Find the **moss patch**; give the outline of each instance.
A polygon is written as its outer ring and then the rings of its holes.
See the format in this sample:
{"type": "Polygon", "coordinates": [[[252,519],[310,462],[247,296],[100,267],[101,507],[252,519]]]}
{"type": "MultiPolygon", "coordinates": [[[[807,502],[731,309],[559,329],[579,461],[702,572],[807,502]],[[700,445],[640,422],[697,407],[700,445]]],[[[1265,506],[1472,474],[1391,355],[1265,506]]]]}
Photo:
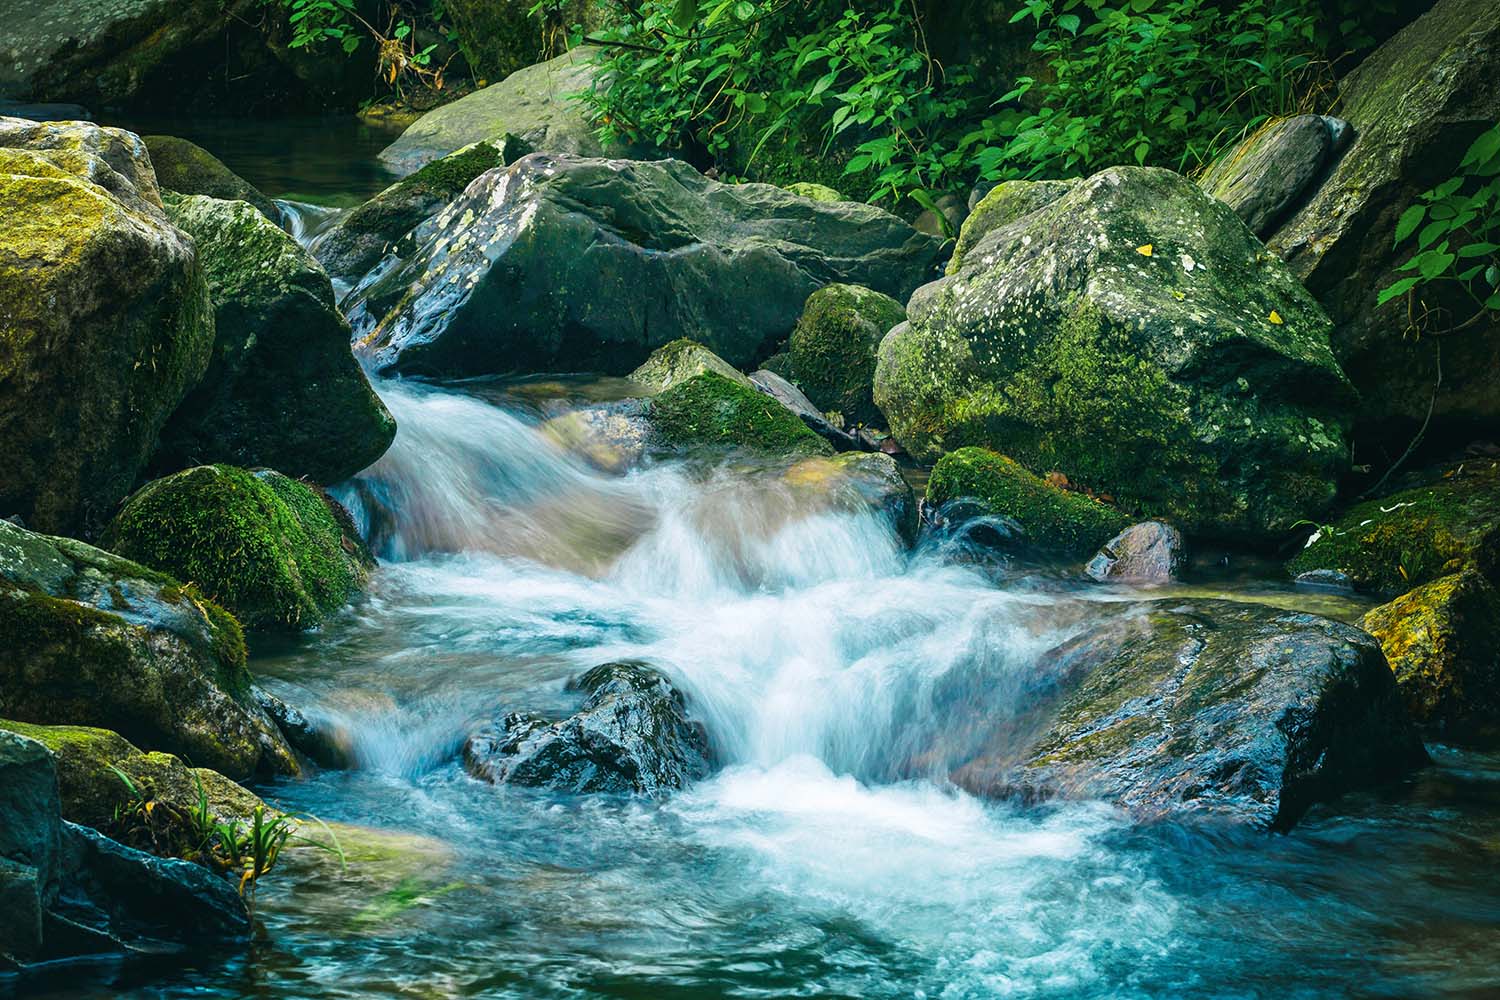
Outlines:
{"type": "Polygon", "coordinates": [[[1500,462],[1481,458],[1454,467],[1433,482],[1355,506],[1287,564],[1292,575],[1324,568],[1347,574],[1361,590],[1395,594],[1471,566],[1492,577],[1500,567],[1500,462]]]}
{"type": "Polygon", "coordinates": [[[859,286],[835,283],[818,290],[808,298],[802,315],[789,340],[790,365],[799,386],[820,410],[840,412],[849,423],[884,424],[871,394],[879,344],[887,332],[907,318],[904,307],[892,297],[859,286]]]}
{"type": "Polygon", "coordinates": [[[1072,187],[1073,181],[1008,181],[997,185],[976,205],[961,227],[952,257],[946,269],[950,275],[958,272],[967,257],[986,235],[1058,199],[1072,187]]]}
{"type": "Polygon", "coordinates": [[[835,202],[847,200],[838,190],[824,184],[809,182],[796,182],[785,185],[785,190],[796,195],[816,201],[827,202],[835,202]]]}
{"type": "Polygon", "coordinates": [[[149,153],[159,184],[163,189],[185,195],[205,195],[220,199],[247,202],[272,221],[280,219],[280,212],[272,201],[210,153],[191,142],[177,137],[155,135],[141,137],[149,153]]]}
{"type": "Polygon", "coordinates": [[[801,456],[833,453],[830,445],[810,430],[800,419],[771,397],[710,371],[683,381],[652,399],[649,412],[656,441],[674,448],[717,448],[753,451],[767,454],[801,456]]]}
{"type": "Polygon", "coordinates": [[[680,338],[655,350],[645,362],[628,376],[632,381],[660,392],[704,372],[712,372],[743,386],[752,387],[750,380],[727,362],[699,343],[687,338],[680,338]]]}
{"type": "Polygon", "coordinates": [[[232,612],[251,630],[315,628],[357,591],[367,575],[368,555],[346,532],[324,497],[305,485],[270,471],[254,473],[226,465],[196,467],[147,485],[129,500],[109,529],[107,541],[115,551],[189,581],[232,612]]]}
{"type": "Polygon", "coordinates": [[[1041,547],[1075,555],[1089,554],[1130,524],[1130,517],[1083,494],[1072,493],[1050,485],[1010,458],[982,448],[967,447],[943,456],[933,469],[927,485],[927,502],[936,506],[962,497],[977,500],[994,513],[1015,518],[1026,530],[1031,541],[1041,547]]]}

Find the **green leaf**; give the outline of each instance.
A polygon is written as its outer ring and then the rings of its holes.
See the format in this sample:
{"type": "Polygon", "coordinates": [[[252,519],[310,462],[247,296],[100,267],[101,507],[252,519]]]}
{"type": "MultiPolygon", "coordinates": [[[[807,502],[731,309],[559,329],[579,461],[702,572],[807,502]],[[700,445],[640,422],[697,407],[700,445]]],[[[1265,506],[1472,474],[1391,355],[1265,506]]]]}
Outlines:
{"type": "Polygon", "coordinates": [[[676,0],[671,16],[672,22],[679,29],[685,31],[691,29],[697,22],[699,15],[699,8],[697,0],[676,0]]]}
{"type": "Polygon", "coordinates": [[[1442,276],[1453,263],[1455,259],[1454,254],[1439,252],[1425,254],[1419,268],[1422,277],[1430,281],[1442,276]]]}
{"type": "Polygon", "coordinates": [[[1423,279],[1416,277],[1404,278],[1381,290],[1378,295],[1378,305],[1384,305],[1392,299],[1405,295],[1423,279]]]}
{"type": "Polygon", "coordinates": [[[1072,35],[1076,36],[1081,25],[1081,17],[1071,14],[1059,15],[1056,21],[1058,27],[1072,35]]]}
{"type": "Polygon", "coordinates": [[[1408,238],[1425,219],[1426,210],[1425,206],[1419,204],[1409,207],[1401,216],[1396,227],[1394,243],[1399,244],[1408,238]]]}
{"type": "Polygon", "coordinates": [[[1449,231],[1450,227],[1447,221],[1434,221],[1425,226],[1421,231],[1418,238],[1418,248],[1425,250],[1442,235],[1449,231]]]}
{"type": "Polygon", "coordinates": [[[755,17],[756,11],[755,5],[747,0],[740,0],[740,2],[736,3],[734,9],[735,17],[742,22],[747,22],[751,20],[755,17]]]}
{"type": "Polygon", "coordinates": [[[1500,126],[1489,130],[1479,136],[1471,145],[1461,162],[1460,167],[1481,167],[1500,154],[1500,126]]]}

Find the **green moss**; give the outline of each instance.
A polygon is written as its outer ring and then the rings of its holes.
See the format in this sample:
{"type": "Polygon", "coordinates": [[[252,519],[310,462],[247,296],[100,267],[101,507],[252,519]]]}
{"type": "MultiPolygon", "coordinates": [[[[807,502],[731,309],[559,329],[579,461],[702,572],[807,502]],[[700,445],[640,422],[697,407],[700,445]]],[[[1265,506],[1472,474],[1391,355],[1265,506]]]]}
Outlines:
{"type": "Polygon", "coordinates": [[[427,193],[450,199],[463,191],[474,178],[487,171],[506,164],[517,157],[513,153],[508,159],[502,147],[506,143],[517,143],[513,136],[496,142],[478,142],[429,163],[397,184],[397,190],[405,194],[416,192],[427,193]]]}
{"type": "Polygon", "coordinates": [[[219,199],[248,202],[268,219],[277,220],[281,215],[272,201],[207,151],[188,141],[177,137],[153,135],[141,137],[150,155],[158,182],[164,190],[184,195],[205,195],[219,199]]]}
{"type": "Polygon", "coordinates": [[[1500,463],[1488,458],[1465,462],[1433,482],[1355,506],[1287,564],[1291,575],[1325,568],[1346,573],[1360,589],[1386,593],[1400,592],[1472,566],[1491,576],[1500,568],[1500,463]]]}
{"type": "Polygon", "coordinates": [[[748,450],[775,455],[799,455],[832,454],[832,446],[814,433],[796,416],[771,397],[709,370],[667,389],[651,401],[649,413],[655,439],[671,447],[692,448],[705,447],[748,450]]]}
{"type": "MultiPolygon", "coordinates": [[[[319,624],[357,590],[367,575],[366,554],[346,533],[324,498],[308,487],[273,472],[251,473],[232,466],[197,467],[147,485],[130,499],[110,527],[106,540],[114,550],[188,581],[229,610],[252,630],[310,628],[319,624]]],[[[237,642],[228,621],[216,621],[217,640],[229,648],[237,642]]]]}
{"type": "Polygon", "coordinates": [[[952,257],[947,267],[947,274],[956,274],[967,256],[986,235],[1054,201],[1068,192],[1074,181],[1008,181],[997,185],[976,205],[961,227],[952,257]]]}
{"type": "Polygon", "coordinates": [[[840,412],[849,423],[884,424],[883,418],[873,401],[872,388],[879,343],[889,330],[905,320],[905,310],[899,302],[885,295],[857,285],[833,284],[814,292],[808,299],[798,323],[789,339],[790,366],[800,387],[820,410],[840,412]]]}
{"type": "Polygon", "coordinates": [[[1015,518],[1026,530],[1031,541],[1041,547],[1080,556],[1089,554],[1131,523],[1130,517],[1083,494],[1072,493],[1050,485],[1010,458],[982,448],[969,447],[944,455],[933,469],[927,485],[927,502],[936,506],[961,497],[976,500],[995,513],[1015,518]]]}
{"type": "Polygon", "coordinates": [[[747,377],[701,344],[688,338],[679,338],[655,350],[646,361],[628,376],[634,382],[658,391],[662,391],[704,372],[712,372],[748,388],[752,385],[747,377]]]}
{"type": "Polygon", "coordinates": [[[785,190],[791,193],[814,201],[829,202],[837,202],[847,200],[839,191],[832,187],[823,184],[808,182],[796,182],[785,185],[785,190]]]}

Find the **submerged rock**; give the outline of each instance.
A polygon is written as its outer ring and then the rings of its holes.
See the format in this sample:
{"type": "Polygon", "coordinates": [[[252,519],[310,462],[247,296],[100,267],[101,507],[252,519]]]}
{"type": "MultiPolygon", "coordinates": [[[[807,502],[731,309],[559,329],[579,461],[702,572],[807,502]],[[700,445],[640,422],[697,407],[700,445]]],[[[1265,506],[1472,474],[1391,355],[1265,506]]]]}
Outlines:
{"type": "Polygon", "coordinates": [[[174,224],[193,238],[207,277],[215,318],[214,350],[208,370],[165,425],[152,465],[161,472],[211,462],[278,468],[291,476],[331,484],[357,473],[378,459],[395,439],[395,423],[351,353],[349,327],[335,306],[330,279],[320,266],[288,235],[245,203],[194,196],[174,200],[167,210],[174,224]]]}
{"type": "Polygon", "coordinates": [[[1286,830],[1312,805],[1348,791],[1391,781],[1427,760],[1378,643],[1358,628],[1307,614],[1227,601],[1155,601],[1140,605],[1064,643],[1044,656],[1029,712],[994,728],[984,749],[953,773],[959,785],[981,794],[1100,799],[1117,804],[1141,818],[1200,818],[1286,830]]]}
{"type": "MultiPolygon", "coordinates": [[[[1442,0],[1379,48],[1339,82],[1339,111],[1353,129],[1352,142],[1312,197],[1266,240],[1325,307],[1335,323],[1333,350],[1360,394],[1360,442],[1368,439],[1379,462],[1401,452],[1432,409],[1428,440],[1450,436],[1462,444],[1467,434],[1492,428],[1500,415],[1500,326],[1492,316],[1463,332],[1440,336],[1402,336],[1410,323],[1409,304],[1402,297],[1379,307],[1377,292],[1410,273],[1399,270],[1415,244],[1393,245],[1400,215],[1424,192],[1452,177],[1473,140],[1500,119],[1500,0],[1442,0]]],[[[1474,315],[1473,302],[1454,286],[1447,290],[1439,282],[1421,289],[1425,307],[1452,309],[1456,321],[1474,315]]],[[[1438,316],[1435,334],[1445,321],[1438,316]]]]}
{"type": "Polygon", "coordinates": [[[1148,521],[1131,526],[1105,544],[1087,565],[1085,573],[1098,582],[1117,582],[1139,584],[1162,584],[1175,581],[1187,564],[1187,552],[1185,540],[1177,529],[1161,521],[1148,521]]]}
{"type": "Polygon", "coordinates": [[[1286,565],[1294,578],[1319,569],[1343,573],[1358,589],[1393,595],[1472,566],[1492,578],[1500,572],[1500,460],[1474,459],[1432,476],[1430,482],[1354,506],[1331,525],[1319,529],[1307,546],[1286,565]]]}
{"type": "Polygon", "coordinates": [[[578,46],[555,58],[516,70],[503,80],[437,108],[422,116],[380,154],[380,159],[405,174],[475,143],[513,135],[535,151],[597,156],[606,155],[583,108],[573,97],[593,87],[600,75],[594,59],[600,50],[591,46],[578,46]]]}
{"type": "Polygon", "coordinates": [[[831,454],[834,449],[781,403],[756,389],[709,370],[675,385],[650,400],[646,413],[651,425],[650,447],[670,452],[717,451],[744,451],[779,457],[784,456],[831,454]]]}
{"type": "Polygon", "coordinates": [[[1366,614],[1360,625],[1379,640],[1412,716],[1443,740],[1494,745],[1500,737],[1500,591],[1473,568],[1432,581],[1366,614]]]}
{"type": "Polygon", "coordinates": [[[622,473],[637,465],[647,452],[651,431],[651,423],[648,416],[650,402],[645,399],[627,399],[573,410],[550,419],[541,426],[541,431],[562,447],[581,457],[594,467],[609,473],[622,473]]]}
{"type": "Polygon", "coordinates": [[[358,539],[347,513],[325,494],[271,470],[252,472],[226,465],[195,467],[153,482],[131,496],[107,531],[106,541],[114,551],[177,578],[191,580],[252,630],[295,630],[317,627],[363,586],[374,560],[358,539]]]}
{"type": "Polygon", "coordinates": [[[508,165],[532,150],[513,136],[477,142],[431,162],[341,217],[335,226],[315,242],[314,254],[333,277],[354,281],[366,273],[402,238],[457,197],[474,178],[490,169],[508,165]]]}
{"type": "MultiPolygon", "coordinates": [[[[1041,549],[1078,556],[1085,555],[1125,528],[1131,521],[1125,514],[1086,495],[1066,491],[1041,479],[1010,458],[983,448],[964,448],[941,457],[933,469],[927,485],[926,501],[932,508],[942,508],[959,499],[975,502],[967,516],[993,516],[1014,519],[1022,528],[1028,542],[1041,549]]],[[[958,513],[950,507],[950,518],[958,513]]]]}
{"type": "Polygon", "coordinates": [[[642,663],[626,662],[596,666],[577,681],[577,688],[588,695],[578,713],[556,723],[522,713],[513,714],[468,738],[463,750],[465,765],[472,774],[494,783],[509,783],[579,793],[611,792],[656,795],[684,787],[710,773],[709,748],[702,726],[688,720],[684,697],[661,673],[642,663]]]}
{"type": "Polygon", "coordinates": [[[797,495],[812,498],[820,509],[860,513],[876,511],[908,546],[916,540],[918,528],[918,507],[914,493],[894,459],[885,454],[852,452],[830,457],[812,457],[795,462],[781,476],[797,495]]]}
{"type": "Polygon", "coordinates": [[[1348,138],[1348,124],[1321,115],[1304,114],[1271,122],[1243,140],[1213,164],[1199,183],[1207,192],[1230,206],[1256,236],[1266,239],[1319,182],[1341,148],[1339,140],[1348,138]]]}
{"type": "Polygon", "coordinates": [[[46,725],[98,726],[116,731],[138,747],[172,753],[235,778],[297,772],[296,761],[277,729],[252,699],[242,633],[234,618],[191,587],[115,555],[73,540],[36,534],[0,520],[0,718],[46,725]]]}
{"type": "Polygon", "coordinates": [[[791,332],[807,296],[822,285],[844,280],[903,297],[932,274],[940,244],[880,209],[860,204],[808,201],[766,184],[718,184],[679,161],[642,162],[534,154],[477,178],[460,198],[414,234],[410,254],[384,260],[351,295],[348,305],[363,350],[381,371],[456,375],[585,368],[624,375],[665,342],[687,335],[735,366],[748,364],[791,332]]]}
{"type": "Polygon", "coordinates": [[[38,963],[87,955],[129,952],[162,954],[249,936],[250,922],[234,886],[197,864],[154,857],[118,844],[93,830],[63,820],[53,759],[43,744],[10,732],[0,731],[0,972],[38,963]]]}
{"type": "Polygon", "coordinates": [[[909,323],[893,330],[882,342],[874,394],[897,440],[919,460],[968,444],[998,448],[1031,467],[1057,470],[1076,484],[1194,532],[1251,537],[1284,530],[1331,505],[1337,479],[1347,465],[1344,420],[1354,395],[1329,349],[1327,317],[1281,262],[1266,251],[1233,213],[1178,174],[1159,169],[1117,167],[1076,183],[1062,197],[987,234],[955,274],[918,291],[908,304],[909,323]]]}
{"type": "Polygon", "coordinates": [[[907,318],[903,306],[890,296],[855,285],[836,284],[819,289],[808,298],[801,316],[788,341],[789,362],[797,385],[820,410],[840,413],[848,424],[884,424],[871,395],[879,343],[890,330],[907,318]]]}
{"type": "Polygon", "coordinates": [[[161,189],[183,195],[203,195],[222,200],[247,202],[273,223],[281,223],[281,212],[273,201],[235,173],[211,153],[187,140],[170,136],[149,135],[140,137],[148,149],[157,181],[161,189]]]}
{"type": "Polygon", "coordinates": [[[145,146],[132,133],[81,123],[45,123],[0,119],[0,367],[0,517],[18,513],[26,523],[51,532],[95,530],[133,486],[165,420],[208,365],[214,332],[207,287],[192,241],[171,225],[164,214],[145,146]]]}

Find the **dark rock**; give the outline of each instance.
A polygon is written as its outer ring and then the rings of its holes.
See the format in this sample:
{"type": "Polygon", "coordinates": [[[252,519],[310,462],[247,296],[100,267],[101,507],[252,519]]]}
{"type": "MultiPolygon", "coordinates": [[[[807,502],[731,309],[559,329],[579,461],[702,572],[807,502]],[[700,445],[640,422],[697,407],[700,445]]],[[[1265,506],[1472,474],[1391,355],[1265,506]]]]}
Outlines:
{"type": "Polygon", "coordinates": [[[1293,583],[1298,589],[1332,593],[1352,593],[1356,590],[1354,582],[1348,574],[1336,570],[1326,569],[1304,571],[1296,575],[1293,583]]]}
{"type": "Polygon", "coordinates": [[[1159,520],[1134,524],[1106,543],[1087,565],[1085,573],[1098,582],[1116,582],[1138,584],[1164,584],[1177,580],[1187,563],[1186,543],[1177,529],[1159,520]]]}
{"type": "Polygon", "coordinates": [[[874,396],[898,441],[919,461],[970,444],[1002,450],[1026,466],[1063,474],[1075,487],[1111,497],[1122,506],[1202,534],[1249,538],[1285,530],[1329,507],[1348,459],[1344,425],[1354,394],[1328,347],[1329,320],[1292,274],[1251,235],[1231,210],[1176,173],[1152,168],[1116,167],[1073,184],[1065,195],[984,235],[957,272],[916,292],[907,304],[908,323],[891,331],[881,345],[874,396]]]}
{"type": "Polygon", "coordinates": [[[167,417],[205,371],[215,337],[207,286],[191,240],[171,225],[164,214],[145,146],[132,133],[81,123],[48,124],[0,118],[0,315],[4,316],[4,354],[0,370],[0,509],[42,530],[68,533],[95,530],[133,486],[167,417]]]}
{"type": "MultiPolygon", "coordinates": [[[[1355,136],[1323,184],[1301,208],[1266,240],[1327,309],[1335,324],[1333,350],[1360,394],[1360,436],[1380,462],[1400,453],[1433,408],[1427,439],[1462,443],[1466,434],[1493,426],[1500,417],[1500,326],[1493,317],[1452,336],[1403,336],[1411,321],[1404,297],[1377,306],[1378,292],[1409,272],[1399,271],[1415,244],[1393,245],[1399,216],[1425,192],[1453,176],[1471,142],[1500,119],[1500,0],[1442,0],[1388,41],[1339,82],[1339,109],[1355,136]],[[1433,403],[1440,366],[1443,383],[1433,403]]],[[[1473,302],[1455,288],[1446,292],[1440,283],[1422,289],[1423,304],[1464,319],[1474,314],[1473,302]]]]}
{"type": "Polygon", "coordinates": [[[0,100],[0,116],[7,117],[22,118],[41,122],[86,121],[93,117],[89,110],[81,105],[65,103],[25,103],[9,100],[0,100]]]}
{"type": "Polygon", "coordinates": [[[987,746],[953,773],[957,783],[980,794],[1100,799],[1117,804],[1141,818],[1200,818],[1286,830],[1312,805],[1351,790],[1394,780],[1427,759],[1377,642],[1357,628],[1312,615],[1229,601],[1155,601],[1134,607],[1044,655],[1026,713],[992,729],[987,746]]]}
{"type": "Polygon", "coordinates": [[[657,795],[680,788],[710,773],[710,752],[702,726],[688,720],[684,697],[663,675],[642,663],[610,663],[591,669],[576,684],[587,696],[578,713],[556,723],[518,712],[471,736],[464,746],[465,765],[471,773],[493,783],[510,783],[578,793],[612,792],[657,795]]]}
{"type": "Polygon", "coordinates": [[[289,744],[298,752],[321,767],[331,769],[343,769],[353,766],[353,756],[349,748],[333,733],[309,720],[303,712],[262,688],[254,688],[254,694],[258,705],[276,725],[289,744]]]}
{"type": "Polygon", "coordinates": [[[815,433],[826,440],[839,451],[865,450],[859,438],[833,425],[796,386],[777,373],[763,369],[752,373],[749,377],[757,389],[770,396],[800,418],[815,433]]]}
{"type": "Polygon", "coordinates": [[[298,765],[274,725],[252,701],[241,628],[229,614],[190,587],[117,556],[74,540],[38,535],[0,521],[0,718],[45,725],[97,726],[118,732],[137,746],[174,753],[238,779],[256,774],[295,773],[298,765]]]}
{"type": "Polygon", "coordinates": [[[335,306],[333,289],[325,271],[287,234],[246,203],[194,196],[174,200],[167,211],[174,224],[193,238],[207,279],[215,317],[214,351],[207,371],[166,423],[152,465],[160,473],[212,462],[277,469],[288,475],[330,485],[355,474],[379,459],[394,438],[397,426],[351,353],[349,327],[335,306]]]}
{"type": "MultiPolygon", "coordinates": [[[[1199,181],[1205,191],[1232,207],[1252,232],[1263,239],[1275,231],[1291,210],[1295,209],[1322,178],[1335,156],[1335,135],[1330,123],[1339,121],[1310,113],[1272,122],[1244,140],[1219,159],[1199,181]]],[[[1347,125],[1340,122],[1342,134],[1347,134],[1347,125]]]]}
{"type": "Polygon", "coordinates": [[[812,202],[766,184],[721,185],[678,161],[640,162],[534,154],[477,178],[459,199],[415,232],[411,254],[386,258],[346,300],[363,348],[382,372],[462,374],[587,369],[623,374],[638,366],[653,349],[685,334],[736,366],[749,363],[790,332],[808,295],[822,285],[844,280],[902,297],[933,273],[940,244],[878,208],[855,203],[812,202]]]}
{"type": "Polygon", "coordinates": [[[147,147],[159,186],[164,190],[183,195],[205,195],[216,199],[249,203],[267,219],[278,224],[282,223],[281,212],[274,202],[230,169],[214,155],[187,140],[170,136],[143,136],[142,140],[147,147]]]}

